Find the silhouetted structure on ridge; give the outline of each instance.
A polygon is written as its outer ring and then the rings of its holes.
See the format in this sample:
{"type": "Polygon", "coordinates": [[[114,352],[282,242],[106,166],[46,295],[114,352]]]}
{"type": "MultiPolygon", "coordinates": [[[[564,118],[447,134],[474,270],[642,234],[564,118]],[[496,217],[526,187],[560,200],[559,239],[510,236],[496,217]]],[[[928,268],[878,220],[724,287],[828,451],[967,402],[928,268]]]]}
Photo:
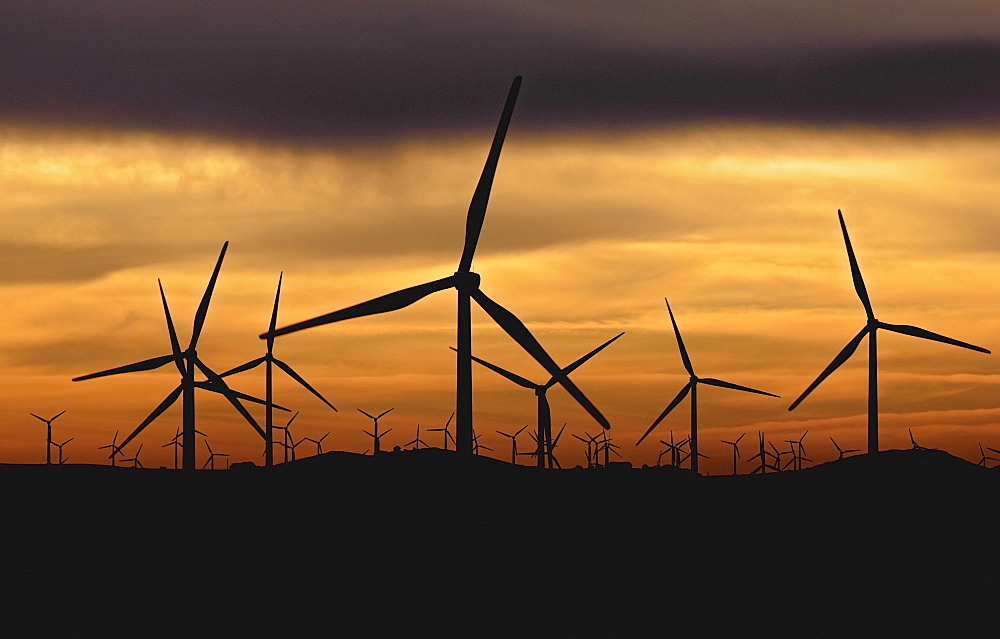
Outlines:
{"type": "Polygon", "coordinates": [[[779,397],[770,393],[712,378],[700,378],[695,374],[679,330],[668,301],[664,298],[675,334],[683,365],[690,377],[688,382],[675,397],[636,443],[637,447],[663,419],[690,393],[691,397],[691,433],[689,438],[690,448],[691,470],[698,473],[698,460],[699,456],[697,442],[697,387],[699,383],[703,384],[774,397],[779,397]]]}
{"type": "MultiPolygon", "coordinates": [[[[120,431],[116,430],[111,444],[97,447],[100,450],[110,448],[112,451],[110,456],[112,468],[116,466],[116,456],[122,453],[117,444],[117,438],[120,431]]],[[[176,462],[176,452],[175,455],[175,469],[177,465],[176,462]]]]}
{"type": "Polygon", "coordinates": [[[36,414],[30,413],[28,414],[45,423],[47,427],[46,436],[46,464],[51,466],[51,449],[53,445],[52,434],[52,422],[67,411],[65,409],[51,418],[47,419],[43,418],[36,414]]]}
{"type": "Polygon", "coordinates": [[[847,454],[857,452],[861,452],[861,449],[842,449],[832,437],[829,438],[837,450],[838,452],[838,461],[842,460],[847,454]]]}
{"type": "Polygon", "coordinates": [[[68,458],[64,458],[63,453],[63,447],[75,438],[71,438],[61,443],[53,443],[53,445],[57,447],[58,451],[58,464],[61,465],[68,461],[68,458]]]}
{"type": "Polygon", "coordinates": [[[265,441],[267,442],[265,450],[265,467],[273,466],[273,432],[274,428],[273,415],[273,367],[276,366],[336,412],[337,410],[326,398],[304,380],[290,365],[275,357],[273,353],[274,341],[274,333],[276,325],[283,273],[279,277],[266,340],[266,351],[265,355],[233,368],[221,374],[220,378],[254,369],[261,364],[265,364],[265,441]]]}
{"type": "Polygon", "coordinates": [[[379,433],[379,419],[394,409],[393,407],[376,416],[368,413],[360,409],[356,409],[366,416],[372,419],[374,423],[373,429],[373,433],[363,430],[363,432],[373,438],[374,442],[373,449],[373,456],[378,454],[380,451],[380,441],[382,436],[391,432],[391,428],[382,433],[379,433]]]}
{"type": "Polygon", "coordinates": [[[521,434],[528,426],[527,424],[522,427],[513,434],[509,434],[498,430],[495,432],[511,439],[512,451],[511,464],[517,465],[516,459],[518,454],[517,447],[517,436],[521,434]]]}
{"type": "Polygon", "coordinates": [[[265,439],[265,433],[241,403],[241,399],[257,403],[264,404],[262,400],[232,390],[225,381],[198,357],[196,347],[204,325],[209,305],[228,245],[227,241],[223,246],[213,272],[194,317],[191,339],[186,350],[181,349],[162,286],[158,279],[158,284],[171,344],[171,354],[165,355],[75,378],[71,381],[81,381],[105,376],[156,369],[173,362],[181,376],[181,382],[140,424],[119,446],[125,446],[178,399],[182,398],[182,424],[183,470],[195,471],[195,389],[199,388],[222,394],[237,410],[261,437],[265,439]],[[207,379],[203,381],[195,381],[195,370],[199,370],[207,379]]]}
{"type": "Polygon", "coordinates": [[[554,385],[563,379],[568,379],[568,375],[585,363],[602,350],[621,337],[625,333],[620,333],[615,336],[551,376],[545,384],[538,384],[496,365],[472,355],[472,360],[478,363],[522,387],[534,391],[537,399],[537,426],[539,434],[537,445],[537,466],[541,468],[546,466],[545,462],[548,461],[548,467],[552,468],[552,455],[551,412],[546,393],[554,385]]]}
{"type": "Polygon", "coordinates": [[[437,428],[427,429],[431,432],[443,432],[443,449],[448,451],[448,444],[449,440],[455,443],[454,437],[451,434],[449,427],[456,413],[452,413],[443,428],[437,428]]]}
{"type": "Polygon", "coordinates": [[[850,358],[867,335],[869,348],[868,373],[868,453],[879,452],[878,435],[877,329],[883,329],[893,332],[948,344],[989,354],[987,349],[941,335],[915,326],[888,324],[876,319],[848,234],[842,213],[838,209],[838,216],[848,255],[854,287],[867,315],[866,325],[848,343],[833,360],[794,402],[789,406],[788,411],[793,410],[828,376],[850,358]]]}
{"type": "Polygon", "coordinates": [[[746,435],[743,432],[735,441],[729,442],[731,441],[722,440],[722,443],[733,446],[733,475],[737,475],[737,461],[740,457],[739,446],[738,447],[740,440],[746,435]]]}
{"type": "MultiPolygon", "coordinates": [[[[489,197],[501,150],[513,111],[522,78],[518,75],[512,83],[482,174],[472,198],[467,216],[465,243],[457,271],[448,277],[398,291],[337,311],[278,329],[260,337],[278,336],[320,325],[402,309],[433,293],[452,288],[457,290],[456,423],[456,448],[459,453],[473,454],[473,416],[471,340],[471,303],[473,299],[498,325],[553,376],[559,376],[560,369],[523,323],[513,314],[487,296],[480,288],[480,276],[471,270],[475,251],[485,218],[489,197]]],[[[611,425],[598,410],[568,378],[563,377],[558,381],[606,429],[611,425]]]]}

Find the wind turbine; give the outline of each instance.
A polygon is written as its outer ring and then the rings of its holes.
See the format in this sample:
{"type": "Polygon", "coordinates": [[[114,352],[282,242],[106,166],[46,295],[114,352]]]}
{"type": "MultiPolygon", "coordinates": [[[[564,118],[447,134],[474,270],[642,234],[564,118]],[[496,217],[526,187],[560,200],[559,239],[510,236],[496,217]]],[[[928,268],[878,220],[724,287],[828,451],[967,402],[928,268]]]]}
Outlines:
{"type": "Polygon", "coordinates": [[[309,438],[305,438],[305,440],[315,443],[317,447],[317,455],[322,455],[322,443],[325,438],[330,434],[330,431],[318,439],[309,438]]]}
{"type": "Polygon", "coordinates": [[[326,398],[310,385],[295,371],[288,364],[273,356],[274,338],[283,273],[280,274],[266,340],[266,351],[265,355],[233,368],[221,374],[220,377],[224,377],[253,369],[261,364],[265,364],[265,427],[264,431],[267,444],[265,455],[265,466],[269,467],[273,465],[273,367],[276,366],[309,391],[336,412],[337,410],[326,398]]]}
{"type": "Polygon", "coordinates": [[[51,447],[54,445],[52,439],[52,422],[57,418],[66,412],[66,410],[64,410],[49,419],[45,419],[34,413],[29,413],[34,417],[47,424],[47,432],[46,439],[47,443],[46,450],[46,464],[51,465],[51,447]]]}
{"type": "Polygon", "coordinates": [[[861,452],[861,449],[842,449],[832,437],[830,437],[831,442],[833,443],[838,452],[838,456],[837,460],[839,461],[843,459],[845,455],[849,453],[856,452],[861,452]]]}
{"type": "Polygon", "coordinates": [[[780,462],[780,456],[777,456],[766,450],[764,435],[761,431],[758,431],[759,447],[759,452],[747,460],[752,461],[755,459],[760,459],[760,463],[755,469],[751,471],[751,474],[766,474],[768,468],[779,472],[780,468],[776,465],[767,463],[767,456],[775,457],[776,463],[780,462]]]}
{"type": "Polygon", "coordinates": [[[365,430],[363,432],[373,438],[374,442],[373,452],[373,456],[378,454],[380,451],[380,441],[382,436],[383,436],[392,430],[391,428],[383,433],[379,434],[378,427],[378,420],[385,415],[395,409],[391,408],[375,416],[370,414],[360,409],[356,409],[360,412],[373,420],[374,424],[374,433],[371,433],[365,430]]]}
{"type": "Polygon", "coordinates": [[[668,301],[664,298],[676,338],[683,365],[689,375],[689,382],[681,390],[636,443],[637,447],[653,429],[690,393],[691,397],[691,433],[689,438],[690,446],[691,470],[698,473],[698,458],[703,455],[698,454],[697,429],[697,384],[703,384],[774,397],[780,396],[770,393],[712,378],[699,378],[695,373],[668,301]]]}
{"type": "Polygon", "coordinates": [[[913,450],[928,450],[928,448],[922,446],[917,443],[914,438],[912,434],[912,430],[908,427],[908,432],[911,445],[913,450]]]}
{"type": "Polygon", "coordinates": [[[425,447],[429,447],[420,437],[420,426],[418,422],[416,429],[416,435],[415,439],[405,445],[408,446],[414,446],[415,450],[419,450],[421,444],[425,447]]]}
{"type": "Polygon", "coordinates": [[[139,459],[139,455],[141,451],[143,445],[141,443],[133,458],[123,458],[122,461],[125,462],[132,462],[132,468],[144,468],[144,467],[139,459]]]}
{"type": "Polygon", "coordinates": [[[402,309],[433,293],[452,288],[457,290],[456,423],[456,446],[458,453],[473,455],[473,418],[471,334],[471,300],[475,301],[502,329],[552,375],[557,377],[560,384],[606,429],[610,428],[608,421],[571,380],[560,374],[560,369],[523,323],[509,311],[488,297],[480,288],[480,275],[471,271],[475,251],[484,221],[490,193],[502,146],[512,114],[522,78],[518,75],[512,83],[484,168],[472,198],[467,216],[465,243],[457,271],[450,276],[404,289],[330,313],[284,327],[259,336],[264,339],[334,322],[402,309]]]}
{"type": "Polygon", "coordinates": [[[209,456],[202,468],[210,467],[210,470],[215,470],[214,463],[215,457],[229,457],[229,455],[224,453],[218,453],[213,451],[207,439],[205,439],[206,446],[209,452],[209,456]]]}
{"type": "Polygon", "coordinates": [[[868,369],[868,453],[879,452],[878,434],[877,329],[883,329],[897,333],[939,342],[989,354],[989,350],[914,326],[889,324],[876,319],[848,234],[842,213],[838,209],[838,216],[848,255],[855,290],[865,310],[867,317],[866,325],[849,342],[803,393],[791,404],[788,410],[792,410],[800,403],[828,376],[850,358],[867,335],[869,348],[868,369]]]}
{"type": "MultiPolygon", "coordinates": [[[[981,443],[980,442],[979,447],[981,455],[981,459],[976,464],[987,468],[987,461],[1000,461],[1000,459],[994,457],[988,456],[985,452],[981,443]]],[[[998,452],[993,449],[989,448],[992,452],[998,452]]]]}
{"type": "Polygon", "coordinates": [[[740,441],[746,433],[743,433],[733,442],[722,440],[722,444],[723,443],[733,446],[733,476],[737,475],[737,461],[740,457],[738,445],[740,441]]]}
{"type": "Polygon", "coordinates": [[[240,399],[263,404],[262,400],[231,390],[224,380],[199,358],[196,349],[207,314],[208,308],[228,245],[227,241],[223,246],[213,272],[195,315],[190,342],[186,350],[181,349],[162,286],[158,279],[159,288],[171,344],[171,353],[165,355],[75,378],[71,381],[80,381],[105,376],[156,369],[173,362],[181,376],[181,382],[136,428],[119,446],[124,447],[148,425],[173,404],[178,398],[182,398],[182,426],[183,470],[195,471],[195,389],[199,388],[222,394],[240,413],[263,439],[265,434],[244,406],[240,403],[240,399]],[[200,370],[207,380],[195,381],[195,370],[200,370]]]}
{"type": "Polygon", "coordinates": [[[451,422],[455,415],[454,412],[448,419],[444,428],[437,428],[427,429],[431,432],[443,432],[443,444],[444,450],[448,450],[448,441],[451,440],[454,444],[455,440],[451,434],[449,428],[451,422]]]}
{"type": "Polygon", "coordinates": [[[517,458],[517,449],[516,440],[517,436],[521,434],[528,426],[527,424],[522,427],[513,434],[509,434],[498,430],[496,432],[501,435],[510,438],[512,443],[512,459],[511,463],[514,465],[517,465],[516,456],[517,458]]]}
{"type": "Polygon", "coordinates": [[[64,459],[63,454],[63,447],[75,438],[71,438],[60,444],[58,443],[53,443],[54,446],[56,446],[59,452],[58,455],[58,464],[61,465],[65,463],[68,459],[64,459]]]}
{"type": "MultiPolygon", "coordinates": [[[[291,446],[292,437],[291,437],[289,428],[294,419],[298,416],[299,412],[297,411],[288,421],[284,427],[275,426],[272,428],[284,431],[284,436],[282,441],[277,443],[284,448],[284,463],[288,463],[288,452],[291,446]]],[[[266,457],[266,449],[271,443],[265,443],[265,459],[266,457]]]]}
{"type": "MultiPolygon", "coordinates": [[[[111,458],[111,464],[114,468],[116,465],[115,456],[121,454],[121,450],[117,445],[117,437],[120,432],[116,430],[113,439],[112,443],[108,445],[98,447],[98,451],[99,450],[110,448],[112,451],[110,458],[111,458]]],[[[176,459],[175,461],[175,468],[176,466],[176,459]]]]}
{"type": "Polygon", "coordinates": [[[548,389],[561,380],[568,379],[568,375],[624,334],[624,332],[617,335],[565,367],[560,369],[543,384],[538,384],[498,366],[474,356],[471,359],[520,386],[534,391],[537,398],[537,420],[539,434],[537,464],[539,468],[545,467],[545,459],[549,458],[549,468],[552,464],[551,455],[545,451],[552,446],[551,421],[551,414],[547,394],[548,389]]]}

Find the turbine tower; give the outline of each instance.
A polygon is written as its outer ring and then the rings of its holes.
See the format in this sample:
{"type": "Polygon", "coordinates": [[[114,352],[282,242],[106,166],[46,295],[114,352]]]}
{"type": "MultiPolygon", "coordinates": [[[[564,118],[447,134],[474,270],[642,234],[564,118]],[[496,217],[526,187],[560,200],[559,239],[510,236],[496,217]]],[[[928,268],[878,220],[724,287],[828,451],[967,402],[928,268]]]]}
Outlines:
{"type": "MultiPolygon", "coordinates": [[[[457,292],[456,421],[456,449],[460,454],[473,455],[473,417],[471,335],[471,299],[475,301],[499,326],[553,376],[559,375],[560,369],[522,322],[509,311],[488,297],[480,288],[480,276],[471,270],[475,251],[484,221],[488,202],[500,154],[521,83],[521,77],[517,76],[512,83],[485,165],[471,201],[467,216],[465,241],[457,272],[447,277],[394,292],[350,307],[278,329],[259,336],[265,339],[329,323],[402,309],[433,293],[453,287],[457,292]]],[[[598,410],[568,378],[562,377],[558,382],[607,430],[611,425],[598,410]]]]}
{"type": "Polygon", "coordinates": [[[385,415],[395,409],[391,408],[376,416],[368,413],[360,409],[356,409],[366,416],[372,419],[374,423],[374,430],[373,434],[363,429],[363,432],[373,438],[374,442],[373,455],[377,455],[380,451],[380,441],[382,436],[383,436],[392,430],[391,428],[383,433],[379,434],[379,425],[378,420],[385,415]]]}
{"type": "Polygon", "coordinates": [[[57,418],[66,412],[66,410],[64,410],[49,419],[45,419],[34,413],[29,413],[34,417],[47,424],[47,432],[46,439],[47,443],[46,450],[46,464],[51,465],[51,449],[54,444],[52,440],[52,422],[57,418]]]}
{"type": "Polygon", "coordinates": [[[683,365],[690,377],[688,382],[636,443],[637,447],[653,429],[690,393],[691,397],[691,433],[689,439],[691,466],[691,470],[698,473],[698,460],[699,456],[697,443],[697,385],[702,384],[775,397],[780,397],[770,393],[712,378],[699,378],[695,373],[668,301],[664,298],[672,324],[683,365]]]}
{"type": "Polygon", "coordinates": [[[551,416],[550,408],[546,393],[555,384],[564,379],[568,379],[568,375],[624,334],[620,333],[551,376],[549,380],[543,384],[537,384],[498,366],[476,357],[472,356],[471,359],[520,386],[534,391],[537,398],[537,425],[539,436],[537,443],[537,466],[543,469],[547,458],[549,469],[553,466],[552,450],[551,416]]]}
{"type": "Polygon", "coordinates": [[[221,374],[220,377],[224,377],[253,369],[261,364],[265,364],[265,439],[266,443],[265,454],[265,466],[270,468],[273,464],[273,432],[274,428],[273,415],[273,367],[276,366],[309,391],[336,412],[337,410],[333,405],[286,363],[273,355],[274,339],[283,272],[279,278],[266,341],[266,351],[265,355],[233,368],[221,374]]]}
{"type": "Polygon", "coordinates": [[[162,286],[158,279],[159,288],[171,344],[171,353],[165,355],[75,378],[71,381],[79,381],[124,373],[152,370],[173,362],[181,376],[181,382],[139,425],[117,448],[123,448],[149,424],[170,407],[178,398],[182,398],[182,428],[183,470],[195,471],[195,389],[199,388],[222,394],[240,413],[263,439],[265,434],[244,406],[240,403],[240,399],[263,404],[262,400],[232,390],[225,381],[199,358],[196,349],[207,314],[208,308],[228,245],[227,241],[223,246],[213,272],[195,315],[190,342],[186,350],[181,349],[162,286]],[[195,381],[196,368],[207,378],[201,381],[195,381]]]}
{"type": "Polygon", "coordinates": [[[846,247],[855,290],[867,315],[866,325],[849,342],[803,393],[789,406],[788,411],[793,410],[828,376],[851,357],[865,337],[868,337],[869,354],[868,361],[868,453],[879,451],[878,415],[877,340],[877,329],[883,329],[897,333],[939,342],[989,354],[989,350],[914,326],[889,324],[876,319],[848,234],[842,213],[839,209],[838,216],[846,247]]]}

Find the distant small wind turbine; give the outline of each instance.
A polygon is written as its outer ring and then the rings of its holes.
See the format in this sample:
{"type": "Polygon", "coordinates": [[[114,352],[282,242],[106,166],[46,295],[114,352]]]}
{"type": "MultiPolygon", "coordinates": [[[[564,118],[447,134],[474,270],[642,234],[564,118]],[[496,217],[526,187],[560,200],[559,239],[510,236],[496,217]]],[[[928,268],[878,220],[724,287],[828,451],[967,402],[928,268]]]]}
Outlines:
{"type": "Polygon", "coordinates": [[[383,436],[392,430],[391,428],[383,433],[379,434],[379,424],[378,420],[385,415],[395,409],[391,408],[375,416],[370,414],[360,409],[356,409],[360,412],[373,420],[374,424],[374,433],[371,433],[364,429],[363,432],[373,438],[374,442],[373,449],[373,456],[378,454],[381,448],[380,443],[381,437],[383,436]]]}
{"type": "Polygon", "coordinates": [[[849,342],[803,393],[787,409],[792,410],[797,406],[828,376],[850,358],[865,337],[868,337],[869,354],[868,361],[868,453],[879,451],[878,412],[877,353],[877,329],[883,329],[897,333],[939,342],[989,354],[990,350],[909,325],[898,325],[885,323],[876,319],[848,234],[842,213],[838,209],[838,215],[848,255],[855,290],[863,306],[867,316],[866,325],[849,342]]]}
{"type": "Polygon", "coordinates": [[[63,447],[75,438],[71,438],[61,443],[54,443],[53,445],[57,447],[58,451],[58,464],[61,465],[65,463],[69,459],[63,457],[63,447]]]}
{"type": "Polygon", "coordinates": [[[761,460],[756,468],[750,474],[765,474],[769,468],[774,471],[779,471],[780,469],[777,465],[780,461],[780,457],[773,454],[766,449],[764,434],[758,430],[759,448],[759,452],[747,460],[752,462],[755,458],[761,460]],[[767,459],[769,455],[777,460],[775,464],[768,464],[767,459]]]}
{"type": "MultiPolygon", "coordinates": [[[[992,457],[987,455],[983,448],[982,444],[980,442],[979,447],[981,457],[978,463],[976,464],[984,467],[988,467],[987,464],[988,461],[992,461],[996,462],[1000,461],[1000,458],[992,457]]],[[[991,448],[988,449],[994,452],[998,452],[991,448]]]]}
{"type": "Polygon", "coordinates": [[[416,427],[416,434],[415,439],[405,445],[408,446],[413,446],[415,450],[419,450],[421,445],[425,447],[429,447],[420,437],[420,424],[418,423],[416,427]]]}
{"type": "Polygon", "coordinates": [[[722,443],[733,446],[733,476],[737,475],[737,461],[740,457],[739,449],[738,445],[740,441],[746,433],[742,433],[735,441],[729,442],[731,441],[722,440],[722,443]]]}
{"type": "Polygon", "coordinates": [[[143,446],[141,443],[134,456],[131,458],[122,459],[121,462],[132,462],[132,468],[144,468],[144,467],[139,459],[139,455],[143,446]]]}
{"type": "Polygon", "coordinates": [[[664,298],[675,334],[683,365],[689,376],[689,382],[681,390],[636,443],[637,447],[663,419],[690,393],[691,397],[691,433],[689,438],[691,454],[691,470],[698,473],[698,458],[703,456],[698,454],[697,427],[697,385],[702,384],[775,397],[779,396],[763,391],[712,378],[699,378],[695,373],[668,301],[664,298]]]}
{"type": "Polygon", "coordinates": [[[910,439],[912,450],[928,450],[927,448],[920,445],[916,442],[913,436],[912,431],[909,427],[908,429],[909,439],[910,439]]]}
{"type": "Polygon", "coordinates": [[[858,453],[862,451],[859,449],[842,449],[832,437],[829,438],[837,450],[838,452],[838,461],[842,460],[847,454],[852,453],[858,453]]]}
{"type": "MultiPolygon", "coordinates": [[[[284,436],[281,442],[276,442],[277,444],[282,446],[284,450],[284,463],[289,462],[289,451],[291,448],[292,437],[290,431],[290,426],[300,412],[296,412],[288,421],[285,426],[273,426],[275,430],[284,430],[284,436]]],[[[266,457],[266,451],[265,453],[265,459],[266,457]]],[[[267,445],[265,444],[265,449],[267,445]]]]}
{"type": "Polygon", "coordinates": [[[455,415],[455,413],[453,413],[448,419],[445,426],[442,428],[437,428],[427,429],[431,432],[443,432],[443,446],[444,450],[449,450],[448,445],[449,440],[455,443],[454,437],[450,434],[449,427],[455,415]]]}
{"type": "Polygon", "coordinates": [[[313,443],[317,445],[317,450],[316,455],[323,455],[322,447],[322,443],[325,438],[329,436],[330,432],[328,432],[318,439],[308,438],[304,439],[313,443]]]}
{"type": "Polygon", "coordinates": [[[67,411],[65,409],[51,418],[47,419],[33,413],[28,413],[42,422],[46,423],[47,427],[46,442],[47,442],[46,449],[46,464],[51,465],[51,449],[53,445],[52,436],[52,422],[67,411]]]}
{"type": "MultiPolygon", "coordinates": [[[[111,444],[103,446],[98,447],[98,450],[101,450],[110,448],[112,451],[110,456],[111,464],[114,468],[116,465],[116,456],[121,454],[121,450],[117,445],[117,437],[120,432],[116,430],[111,444]]],[[[176,468],[176,461],[175,466],[176,468]]]]}
{"type": "Polygon", "coordinates": [[[517,436],[521,434],[528,426],[527,424],[513,434],[509,434],[502,431],[497,430],[496,432],[501,435],[507,437],[511,439],[512,445],[512,455],[511,462],[513,465],[517,465],[516,459],[518,454],[516,441],[517,436]]]}
{"type": "Polygon", "coordinates": [[[214,458],[219,457],[229,457],[229,455],[225,453],[214,452],[211,447],[209,442],[206,438],[204,441],[208,450],[209,456],[205,463],[202,467],[202,469],[210,467],[210,470],[215,470],[214,458]]]}

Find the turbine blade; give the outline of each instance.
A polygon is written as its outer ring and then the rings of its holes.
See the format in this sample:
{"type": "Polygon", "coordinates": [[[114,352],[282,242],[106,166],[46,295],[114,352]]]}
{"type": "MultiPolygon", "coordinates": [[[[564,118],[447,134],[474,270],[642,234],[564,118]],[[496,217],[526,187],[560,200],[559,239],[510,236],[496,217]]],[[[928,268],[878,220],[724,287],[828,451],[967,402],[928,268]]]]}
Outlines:
{"type": "Polygon", "coordinates": [[[697,383],[702,383],[714,386],[752,393],[760,394],[775,397],[779,397],[779,396],[771,393],[735,384],[712,378],[699,378],[697,383]]]}
{"type": "Polygon", "coordinates": [[[180,358],[182,354],[176,332],[168,306],[160,279],[158,277],[157,281],[164,311],[173,355],[176,366],[179,372],[182,376],[186,373],[180,358]]]}
{"type": "Polygon", "coordinates": [[[854,287],[865,309],[868,319],[874,319],[874,313],[860,271],[848,234],[842,213],[838,208],[838,216],[848,254],[854,287]]]}
{"type": "MultiPolygon", "coordinates": [[[[523,323],[509,311],[495,302],[479,289],[474,289],[471,295],[493,320],[553,376],[561,375],[561,370],[523,323]]],[[[569,378],[561,377],[558,381],[572,397],[605,429],[611,429],[608,421],[583,393],[569,378]]]]}
{"type": "Polygon", "coordinates": [[[380,418],[392,411],[395,408],[391,408],[379,414],[377,417],[380,418]]]}
{"type": "Polygon", "coordinates": [[[394,311],[410,305],[432,293],[454,286],[456,276],[449,277],[411,287],[385,295],[330,313],[297,323],[260,335],[260,339],[268,339],[308,328],[349,319],[394,311]]]}
{"type": "Polygon", "coordinates": [[[861,341],[869,333],[869,327],[866,325],[841,351],[819,376],[812,383],[791,405],[787,410],[791,411],[802,401],[828,376],[848,359],[854,353],[861,341]]]}
{"type": "MultiPolygon", "coordinates": [[[[227,387],[229,392],[239,399],[250,402],[262,405],[266,405],[266,401],[262,399],[237,391],[227,387]]],[[[226,391],[220,387],[216,385],[210,380],[207,380],[199,382],[195,382],[195,387],[225,395],[226,391]]],[[[271,406],[275,409],[286,412],[291,411],[287,408],[272,402],[271,406]]]]}
{"type": "MultiPolygon", "coordinates": [[[[491,363],[474,356],[470,356],[472,360],[502,376],[514,383],[525,388],[531,389],[535,389],[540,386],[516,374],[491,363]]],[[[452,347],[452,350],[458,351],[452,347]]]]}
{"type": "MultiPolygon", "coordinates": [[[[690,391],[694,383],[689,381],[678,393],[675,397],[636,443],[637,447],[641,443],[658,424],[685,398],[690,391]]],[[[678,446],[683,445],[683,442],[677,445],[678,446]]]]}
{"type": "Polygon", "coordinates": [[[914,326],[908,325],[898,325],[879,322],[878,327],[894,332],[944,343],[988,354],[992,353],[987,349],[964,342],[914,326]]]}
{"type": "Polygon", "coordinates": [[[225,377],[247,371],[252,369],[266,361],[266,356],[263,356],[228,370],[218,375],[221,377],[225,377]]]}
{"type": "Polygon", "coordinates": [[[215,388],[211,390],[221,393],[256,431],[263,439],[267,439],[266,435],[247,410],[240,402],[237,393],[228,387],[225,381],[220,377],[199,359],[195,358],[194,363],[206,376],[215,388]]]}
{"type": "Polygon", "coordinates": [[[471,201],[467,216],[466,235],[462,256],[458,268],[459,272],[469,272],[483,224],[494,177],[502,147],[518,94],[521,82],[521,76],[517,76],[513,81],[509,90],[505,105],[484,167],[471,201]]]}
{"type": "Polygon", "coordinates": [[[203,327],[207,314],[208,308],[228,246],[228,240],[223,246],[212,275],[207,286],[195,315],[191,340],[189,345],[189,349],[193,349],[196,345],[203,327]]]}
{"type": "Polygon", "coordinates": [[[124,441],[115,448],[112,449],[112,457],[117,451],[122,449],[148,425],[173,404],[181,394],[183,389],[182,385],[178,385],[136,428],[124,441]]]}
{"type": "Polygon", "coordinates": [[[667,298],[664,298],[675,334],[683,364],[689,375],[694,375],[693,367],[685,347],[678,327],[667,298]]]}
{"type": "Polygon", "coordinates": [[[280,294],[283,275],[283,272],[279,273],[279,278],[272,313],[269,324],[268,335],[266,342],[267,350],[269,354],[273,348],[274,339],[280,294]]]}
{"type": "Polygon", "coordinates": [[[360,409],[356,409],[360,412],[366,416],[372,419],[374,419],[376,418],[372,415],[360,409]]]}
{"type": "MultiPolygon", "coordinates": [[[[589,360],[594,356],[619,338],[625,334],[622,332],[591,351],[563,369],[562,370],[562,375],[567,376],[589,360]]],[[[555,380],[554,379],[549,382],[550,386],[555,380]]]]}
{"type": "Polygon", "coordinates": [[[175,360],[174,355],[165,355],[118,367],[78,377],[72,379],[72,381],[81,381],[105,376],[156,369],[170,362],[175,360]]]}
{"type": "Polygon", "coordinates": [[[274,363],[282,370],[296,381],[326,404],[329,407],[336,412],[337,410],[331,403],[314,388],[310,385],[296,372],[288,365],[282,361],[275,358],[273,358],[274,363]]]}

